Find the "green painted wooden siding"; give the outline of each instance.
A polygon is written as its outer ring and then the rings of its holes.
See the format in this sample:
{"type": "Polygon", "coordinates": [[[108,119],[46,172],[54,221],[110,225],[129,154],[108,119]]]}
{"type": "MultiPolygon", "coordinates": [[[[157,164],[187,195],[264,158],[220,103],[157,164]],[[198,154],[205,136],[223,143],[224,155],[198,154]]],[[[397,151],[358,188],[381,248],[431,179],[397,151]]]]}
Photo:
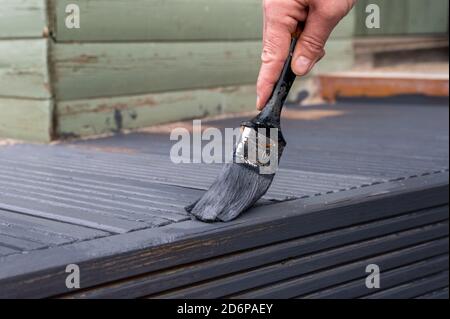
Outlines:
{"type": "Polygon", "coordinates": [[[50,142],[53,128],[52,127],[53,105],[52,100],[40,100],[18,99],[9,99],[0,97],[0,137],[5,137],[38,142],[50,142]]]}
{"type": "Polygon", "coordinates": [[[51,4],[55,11],[54,20],[54,31],[57,41],[80,41],[84,42],[119,41],[184,41],[211,40],[215,41],[226,40],[253,40],[260,38],[262,27],[261,23],[262,17],[261,0],[121,0],[80,0],[76,1],[80,8],[82,20],[80,29],[66,29],[65,24],[65,9],[67,4],[75,3],[71,0],[52,0],[51,4]]]}
{"type": "Polygon", "coordinates": [[[0,0],[0,39],[23,38],[37,38],[42,37],[43,31],[47,24],[46,21],[46,15],[45,0],[0,0]]]}
{"type": "Polygon", "coordinates": [[[23,40],[4,40],[0,41],[0,97],[18,97],[40,99],[47,99],[51,97],[47,63],[47,39],[33,39],[31,40],[25,39],[23,40]]]}
{"type": "Polygon", "coordinates": [[[108,43],[58,44],[54,45],[51,52],[54,72],[56,94],[57,100],[67,100],[151,93],[158,92],[254,83],[256,79],[261,49],[261,41],[241,41],[239,42],[217,42],[151,43],[144,42],[132,43],[108,43]]]}
{"type": "Polygon", "coordinates": [[[434,0],[430,1],[420,0],[359,0],[356,7],[356,14],[357,20],[356,35],[362,36],[369,35],[377,35],[381,36],[390,35],[441,34],[448,34],[449,0],[434,0]],[[381,22],[380,29],[368,29],[365,25],[367,14],[365,10],[368,4],[376,4],[380,7],[381,15],[381,22]]]}
{"type": "MultiPolygon", "coordinates": [[[[191,41],[254,40],[262,38],[262,0],[119,0],[77,0],[81,13],[81,29],[69,29],[65,27],[66,7],[73,0],[50,0],[51,8],[54,13],[52,17],[52,29],[54,36],[58,42],[65,42],[140,41],[191,41]]],[[[353,31],[353,19],[346,19],[334,33],[333,37],[346,37],[351,35],[353,31]]]]}
{"type": "Polygon", "coordinates": [[[58,119],[57,133],[62,137],[84,136],[115,132],[120,129],[134,129],[152,125],[193,118],[200,118],[205,116],[233,112],[247,111],[254,108],[255,100],[255,86],[238,86],[232,87],[184,91],[128,96],[70,101],[62,101],[58,103],[57,115],[58,119]]]}
{"type": "Polygon", "coordinates": [[[47,40],[42,37],[47,24],[46,13],[46,0],[0,0],[0,138],[5,137],[40,142],[50,142],[52,132],[53,102],[51,97],[47,58],[48,52],[47,40]]]}

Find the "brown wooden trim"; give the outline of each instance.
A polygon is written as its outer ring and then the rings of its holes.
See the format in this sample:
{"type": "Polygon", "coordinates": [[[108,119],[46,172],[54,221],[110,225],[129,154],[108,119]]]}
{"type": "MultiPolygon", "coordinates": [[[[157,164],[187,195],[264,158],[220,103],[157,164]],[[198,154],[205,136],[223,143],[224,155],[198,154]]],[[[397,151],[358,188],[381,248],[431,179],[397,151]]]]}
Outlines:
{"type": "Polygon", "coordinates": [[[335,74],[319,75],[320,89],[320,94],[322,98],[328,101],[334,101],[339,97],[386,97],[400,95],[421,95],[443,97],[449,97],[449,81],[448,76],[415,74],[392,73],[378,74],[371,75],[371,73],[339,73],[335,74]]]}

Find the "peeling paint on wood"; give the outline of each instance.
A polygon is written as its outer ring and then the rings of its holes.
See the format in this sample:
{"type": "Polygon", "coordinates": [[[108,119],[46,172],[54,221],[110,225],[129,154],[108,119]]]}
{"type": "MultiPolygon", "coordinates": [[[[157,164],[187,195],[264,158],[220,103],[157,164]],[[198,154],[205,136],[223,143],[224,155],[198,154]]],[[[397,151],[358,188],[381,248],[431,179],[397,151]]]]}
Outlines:
{"type": "Polygon", "coordinates": [[[185,119],[204,117],[204,116],[253,110],[255,102],[255,86],[239,86],[200,90],[161,93],[144,95],[70,101],[60,101],[57,106],[58,132],[59,136],[78,136],[95,135],[118,131],[122,129],[133,129],[185,119]]]}
{"type": "Polygon", "coordinates": [[[71,100],[98,97],[109,97],[179,90],[255,83],[260,62],[261,41],[239,42],[134,43],[56,44],[51,47],[51,55],[53,64],[56,96],[57,100],[71,100]]]}

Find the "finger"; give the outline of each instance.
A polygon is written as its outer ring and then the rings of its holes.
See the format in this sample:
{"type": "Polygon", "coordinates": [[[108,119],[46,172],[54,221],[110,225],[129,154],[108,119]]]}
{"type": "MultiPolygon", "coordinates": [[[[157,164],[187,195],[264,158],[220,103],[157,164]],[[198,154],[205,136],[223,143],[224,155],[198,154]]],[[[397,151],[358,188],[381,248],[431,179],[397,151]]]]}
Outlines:
{"type": "Polygon", "coordinates": [[[324,47],[332,31],[339,21],[339,17],[329,16],[310,7],[310,11],[306,21],[305,28],[300,37],[293,55],[292,68],[297,75],[302,76],[310,72],[311,70],[318,61],[324,57],[325,53],[324,47]]]}
{"type": "Polygon", "coordinates": [[[291,38],[291,34],[296,28],[298,17],[288,14],[289,8],[282,6],[288,2],[264,1],[264,21],[263,44],[263,50],[261,58],[262,62],[257,83],[257,107],[260,111],[264,107],[271,95],[273,88],[281,73],[285,62],[288,56],[291,38]]]}
{"type": "Polygon", "coordinates": [[[257,94],[258,98],[257,103],[257,108],[262,109],[265,105],[270,97],[274,86],[282,71],[284,63],[288,56],[291,36],[290,33],[285,30],[271,28],[267,33],[265,38],[263,51],[261,59],[262,61],[257,83],[257,94]]]}

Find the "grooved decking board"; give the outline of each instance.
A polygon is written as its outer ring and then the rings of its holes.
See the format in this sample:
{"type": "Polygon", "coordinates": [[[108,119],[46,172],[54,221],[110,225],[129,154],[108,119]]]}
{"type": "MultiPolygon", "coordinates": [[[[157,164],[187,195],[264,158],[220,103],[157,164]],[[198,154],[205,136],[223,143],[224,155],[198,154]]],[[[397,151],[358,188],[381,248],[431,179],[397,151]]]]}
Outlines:
{"type": "Polygon", "coordinates": [[[42,38],[44,28],[47,24],[46,21],[45,0],[1,0],[0,3],[1,7],[0,16],[0,39],[23,38],[42,38]]]}
{"type": "Polygon", "coordinates": [[[0,97],[0,137],[5,138],[26,139],[24,140],[39,142],[48,142],[51,140],[52,132],[52,122],[53,102],[50,100],[37,100],[25,99],[3,98],[0,97]]]}
{"type": "MultiPolygon", "coordinates": [[[[284,280],[341,264],[351,261],[370,257],[388,251],[392,251],[435,239],[448,235],[448,222],[428,227],[424,229],[416,229],[395,234],[390,236],[382,237],[372,240],[338,248],[330,251],[326,251],[315,254],[308,255],[302,258],[294,258],[280,263],[238,274],[224,277],[215,281],[208,282],[177,291],[155,296],[157,298],[172,298],[176,299],[189,298],[219,298],[235,294],[246,290],[284,280]]],[[[262,298],[293,298],[300,292],[295,281],[269,287],[260,291],[252,292],[238,296],[245,299],[262,298]]],[[[356,273],[360,268],[361,274],[365,270],[365,266],[371,263],[369,258],[369,263],[365,260],[356,267],[356,273]]],[[[308,287],[307,283],[300,286],[308,287]]],[[[332,270],[338,272],[339,268],[332,270]]],[[[343,277],[340,273],[338,276],[343,277]]]]}
{"type": "MultiPolygon", "coordinates": [[[[394,254],[389,271],[448,254],[448,107],[437,104],[421,105],[414,99],[415,105],[350,103],[333,106],[291,107],[284,112],[283,130],[288,139],[288,146],[273,188],[258,205],[231,223],[206,224],[189,219],[182,207],[200,196],[215,176],[220,165],[173,165],[168,156],[172,144],[169,140],[170,127],[161,127],[137,134],[117,135],[104,139],[62,143],[50,146],[25,144],[0,147],[0,208],[8,213],[0,221],[0,248],[0,297],[140,297],[178,291],[204,283],[218,283],[225,278],[241,276],[240,286],[227,294],[261,293],[264,284],[296,298],[295,284],[299,284],[303,295],[343,284],[331,270],[335,269],[350,282],[362,277],[356,265],[372,258],[394,254]],[[80,265],[82,275],[82,291],[67,291],[65,266],[73,263],[80,265]],[[273,280],[265,276],[245,276],[267,270],[275,267],[273,280]],[[316,271],[318,276],[309,278],[310,286],[301,284],[302,280],[316,271]],[[303,260],[310,268],[295,267],[297,260],[303,260]],[[13,216],[16,226],[8,227],[13,216]]],[[[222,128],[237,126],[244,116],[206,121],[203,125],[222,128]]],[[[409,282],[394,276],[392,288],[409,282]]],[[[442,289],[427,290],[415,289],[422,295],[442,289]]],[[[409,274],[414,281],[415,269],[397,275],[409,274]]]]}
{"type": "MultiPolygon", "coordinates": [[[[206,224],[192,221],[173,224],[155,229],[149,229],[46,250],[30,252],[27,256],[11,256],[0,259],[3,265],[0,269],[0,296],[46,296],[68,292],[65,286],[65,264],[76,263],[83,269],[88,269],[83,278],[84,288],[125,278],[234,252],[263,246],[269,244],[375,220],[433,206],[448,204],[448,173],[379,185],[362,189],[357,192],[349,192],[350,197],[344,199],[341,194],[333,194],[277,204],[277,210],[282,211],[283,215],[274,216],[272,206],[262,206],[251,211],[236,221],[226,224],[206,224]],[[25,279],[32,273],[38,274],[31,285],[19,278],[25,279]],[[30,264],[25,263],[23,258],[33,258],[37,255],[41,257],[30,264]],[[52,256],[58,256],[50,265],[48,261],[52,256]],[[14,267],[18,262],[23,267],[14,267]]],[[[433,236],[433,231],[423,235],[419,232],[417,239],[433,236]]],[[[447,227],[438,226],[443,231],[447,231],[447,227]]],[[[442,243],[447,250],[448,241],[442,243]]]]}
{"type": "MultiPolygon", "coordinates": [[[[323,174],[336,174],[374,178],[382,180],[448,168],[449,153],[448,146],[449,108],[444,104],[419,105],[421,98],[413,97],[408,100],[408,105],[387,103],[350,103],[312,107],[288,108],[283,116],[282,127],[288,143],[280,165],[281,169],[298,170],[323,174]]],[[[98,150],[113,151],[125,153],[161,155],[161,159],[167,159],[174,142],[168,142],[171,126],[153,130],[153,133],[141,133],[76,143],[75,146],[93,151],[98,150]]],[[[204,127],[232,128],[236,127],[251,115],[221,120],[207,120],[202,122],[204,127]]],[[[139,159],[128,156],[126,164],[137,163],[139,159]]],[[[177,124],[187,128],[192,127],[192,120],[177,124]]]]}
{"type": "Polygon", "coordinates": [[[25,214],[0,209],[0,233],[3,237],[2,244],[6,243],[10,246],[26,251],[42,248],[42,245],[47,246],[52,246],[64,244],[80,240],[84,240],[107,236],[110,233],[94,229],[79,226],[72,224],[62,223],[54,220],[30,216],[25,214]]]}
{"type": "Polygon", "coordinates": [[[47,53],[47,39],[32,39],[30,40],[10,40],[0,41],[0,98],[5,97],[40,99],[49,99],[51,96],[48,72],[47,53]]]}
{"type": "Polygon", "coordinates": [[[98,97],[108,97],[200,88],[208,88],[221,86],[251,84],[255,82],[260,63],[261,41],[242,41],[240,42],[194,42],[172,43],[157,42],[153,43],[138,42],[130,43],[108,43],[54,44],[51,48],[51,55],[54,63],[55,91],[57,100],[74,100],[98,97]]]}
{"type": "MultiPolygon", "coordinates": [[[[140,162],[134,164],[133,157],[117,154],[113,157],[107,154],[93,159],[88,153],[75,150],[56,149],[52,154],[48,153],[45,165],[40,160],[41,156],[36,156],[36,149],[32,147],[19,147],[10,152],[6,149],[4,155],[0,160],[0,175],[4,174],[9,175],[9,180],[3,182],[7,185],[14,182],[10,179],[15,178],[15,173],[7,171],[13,166],[23,178],[27,178],[24,174],[35,178],[40,179],[43,171],[59,176],[98,180],[107,182],[120,179],[139,182],[171,185],[206,190],[221,170],[221,165],[193,165],[189,164],[179,165],[171,164],[169,159],[165,157],[148,155],[142,158],[140,162]],[[18,153],[22,153],[23,163],[15,163],[14,159],[18,153]],[[147,168],[150,162],[154,170],[149,171],[147,168]],[[68,154],[70,158],[62,160],[68,154]]],[[[345,189],[355,186],[367,185],[384,180],[362,176],[357,176],[333,174],[325,174],[301,171],[280,169],[275,182],[266,196],[265,199],[283,200],[289,198],[296,198],[345,189]]],[[[176,207],[176,212],[180,212],[187,202],[183,201],[171,205],[176,207]]],[[[55,184],[49,183],[50,188],[55,184]]]]}
{"type": "MultiPolygon", "coordinates": [[[[382,288],[386,289],[419,279],[425,276],[434,274],[448,269],[449,259],[448,254],[434,257],[433,258],[427,259],[388,271],[383,266],[383,272],[382,277],[383,281],[382,288]]],[[[349,299],[358,298],[367,295],[369,292],[365,284],[366,277],[361,277],[355,281],[323,290],[319,292],[300,297],[303,299],[349,299]]]]}
{"type": "MultiPolygon", "coordinates": [[[[39,249],[47,247],[45,244],[38,242],[34,240],[30,240],[3,234],[0,234],[0,240],[2,244],[2,245],[15,249],[19,251],[29,251],[37,249],[39,249]]],[[[17,234],[14,235],[17,236],[17,234]]]]}
{"type": "Polygon", "coordinates": [[[448,206],[436,209],[409,214],[339,230],[290,241],[245,252],[190,265],[156,273],[152,273],[76,294],[71,294],[70,298],[133,298],[179,287],[222,276],[227,274],[258,267],[293,257],[306,255],[313,252],[356,242],[360,240],[381,236],[410,228],[444,220],[448,218],[448,206]]]}
{"type": "Polygon", "coordinates": [[[442,289],[423,295],[416,298],[418,299],[449,299],[449,288],[447,287],[447,288],[442,289]]]}
{"type": "Polygon", "coordinates": [[[377,293],[372,294],[364,298],[366,299],[399,299],[414,298],[419,296],[425,292],[431,292],[448,286],[449,278],[449,271],[447,270],[440,273],[431,276],[425,277],[409,283],[396,287],[377,293]]]}
{"type": "MultiPolygon", "coordinates": [[[[300,295],[325,288],[360,277],[359,287],[364,287],[366,295],[371,292],[365,285],[365,280],[368,276],[364,269],[370,264],[376,264],[383,269],[382,277],[384,281],[387,274],[386,271],[400,265],[404,265],[407,260],[397,260],[397,264],[391,260],[392,256],[398,255],[398,250],[394,253],[387,254],[388,256],[379,256],[362,260],[361,261],[342,266],[338,265],[331,269],[305,276],[295,277],[280,283],[271,284],[270,286],[252,290],[233,296],[233,298],[254,299],[274,298],[281,299],[293,298],[300,295]]],[[[426,265],[431,268],[431,274],[441,271],[448,270],[448,255],[447,258],[439,259],[439,262],[436,266],[432,261],[428,261],[426,265]]],[[[427,274],[425,269],[420,269],[416,271],[416,276],[421,277],[427,274]]],[[[396,279],[401,278],[397,273],[396,279]]]]}

